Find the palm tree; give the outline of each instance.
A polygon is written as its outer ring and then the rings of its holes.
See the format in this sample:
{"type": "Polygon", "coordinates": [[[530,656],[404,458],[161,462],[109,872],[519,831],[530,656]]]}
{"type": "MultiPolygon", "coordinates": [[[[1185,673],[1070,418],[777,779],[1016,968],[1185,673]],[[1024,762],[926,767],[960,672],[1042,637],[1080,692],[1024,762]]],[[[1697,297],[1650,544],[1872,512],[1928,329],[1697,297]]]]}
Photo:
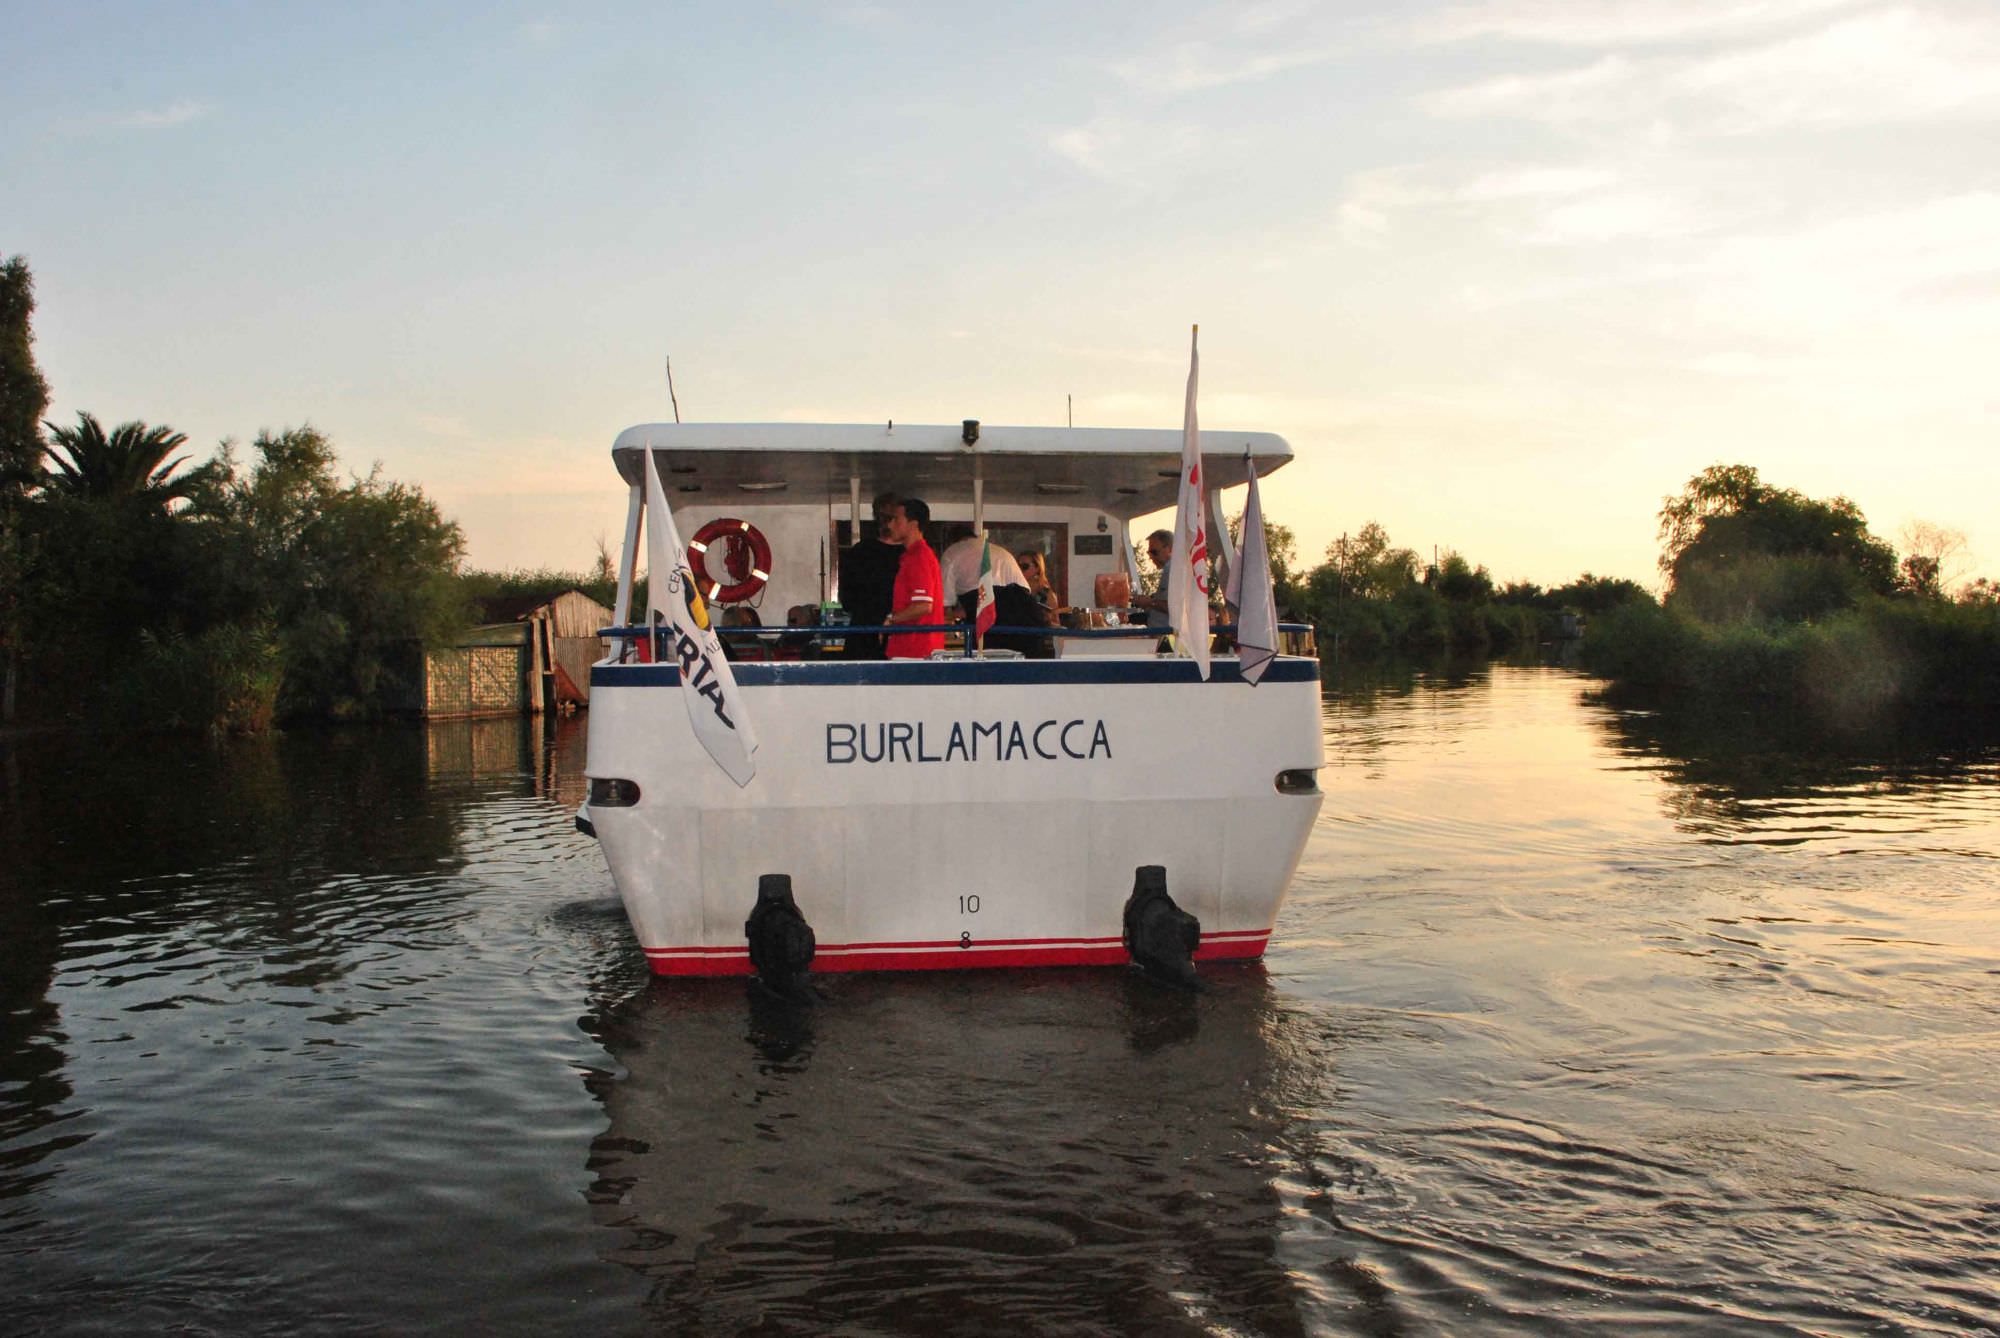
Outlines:
{"type": "Polygon", "coordinates": [[[80,498],[108,499],[130,497],[146,498],[164,509],[175,500],[186,498],[205,480],[212,466],[204,465],[177,477],[173,476],[187,456],[161,462],[186,442],[186,436],[165,426],[149,427],[138,420],[122,424],[107,436],[101,424],[88,412],[79,412],[77,426],[67,428],[50,424],[49,467],[42,480],[50,492],[80,498]]]}

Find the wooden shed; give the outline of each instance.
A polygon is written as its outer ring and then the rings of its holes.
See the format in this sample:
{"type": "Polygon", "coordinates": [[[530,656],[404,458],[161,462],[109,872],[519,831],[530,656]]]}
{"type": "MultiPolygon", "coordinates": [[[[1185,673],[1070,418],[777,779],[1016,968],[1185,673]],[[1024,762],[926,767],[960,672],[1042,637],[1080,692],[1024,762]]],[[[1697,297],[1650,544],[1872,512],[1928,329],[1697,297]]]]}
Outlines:
{"type": "Polygon", "coordinates": [[[452,646],[431,651],[425,658],[421,712],[432,718],[531,713],[582,708],[588,704],[590,665],[607,652],[598,632],[612,622],[612,611],[573,587],[489,599],[479,603],[480,625],[469,630],[452,646]]]}
{"type": "Polygon", "coordinates": [[[558,709],[588,706],[590,666],[607,653],[607,644],[597,633],[612,623],[612,611],[577,588],[568,588],[481,600],[480,614],[486,625],[527,624],[535,672],[542,676],[541,706],[530,709],[558,709]]]}

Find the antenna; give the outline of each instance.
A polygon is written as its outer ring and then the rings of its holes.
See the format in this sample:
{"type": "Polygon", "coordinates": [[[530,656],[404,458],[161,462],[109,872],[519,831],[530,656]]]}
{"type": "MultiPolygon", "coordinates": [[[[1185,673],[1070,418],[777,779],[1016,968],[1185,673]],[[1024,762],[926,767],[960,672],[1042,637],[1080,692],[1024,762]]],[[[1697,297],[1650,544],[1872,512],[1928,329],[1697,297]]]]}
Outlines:
{"type": "Polygon", "coordinates": [[[1066,394],[1066,405],[1067,425],[1072,428],[1074,427],[1073,412],[1073,394],[1066,394]]]}
{"type": "Polygon", "coordinates": [[[667,381],[669,386],[670,398],[673,405],[675,421],[678,425],[681,421],[680,413],[671,370],[671,359],[669,355],[665,361],[667,381]]]}

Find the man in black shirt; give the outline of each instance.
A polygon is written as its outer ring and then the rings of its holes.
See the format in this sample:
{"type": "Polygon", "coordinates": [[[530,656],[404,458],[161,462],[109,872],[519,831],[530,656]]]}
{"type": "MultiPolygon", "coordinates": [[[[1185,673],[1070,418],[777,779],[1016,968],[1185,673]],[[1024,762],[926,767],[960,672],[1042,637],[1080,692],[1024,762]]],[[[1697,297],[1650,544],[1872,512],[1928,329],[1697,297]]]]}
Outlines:
{"type": "MultiPolygon", "coordinates": [[[[870,533],[842,552],[838,563],[841,602],[854,626],[882,626],[890,611],[894,581],[903,555],[902,547],[885,541],[881,535],[882,525],[900,501],[895,492],[881,492],[872,501],[874,524],[870,533]]],[[[879,635],[847,636],[842,659],[880,660],[884,654],[884,637],[879,635]]]]}

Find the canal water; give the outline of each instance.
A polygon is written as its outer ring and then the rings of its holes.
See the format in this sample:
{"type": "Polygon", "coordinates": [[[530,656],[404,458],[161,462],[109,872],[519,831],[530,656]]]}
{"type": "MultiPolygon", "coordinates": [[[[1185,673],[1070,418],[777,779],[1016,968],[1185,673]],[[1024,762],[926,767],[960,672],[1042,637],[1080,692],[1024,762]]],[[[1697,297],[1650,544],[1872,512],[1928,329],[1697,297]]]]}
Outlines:
{"type": "Polygon", "coordinates": [[[1566,1332],[1959,1333],[2000,1329],[2000,748],[1907,724],[1867,738],[1820,740],[1755,717],[1693,720],[1598,701],[1591,680],[1551,668],[1480,666],[1329,683],[1325,809],[1264,964],[1212,972],[1208,992],[1187,998],[1115,970],[830,978],[808,1011],[772,1005],[742,983],[649,981],[594,845],[570,828],[584,754],[580,728],[504,722],[311,732],[220,748],[17,740],[0,758],[0,1327],[9,1333],[261,1332],[1426,1334],[1566,1332]]]}

